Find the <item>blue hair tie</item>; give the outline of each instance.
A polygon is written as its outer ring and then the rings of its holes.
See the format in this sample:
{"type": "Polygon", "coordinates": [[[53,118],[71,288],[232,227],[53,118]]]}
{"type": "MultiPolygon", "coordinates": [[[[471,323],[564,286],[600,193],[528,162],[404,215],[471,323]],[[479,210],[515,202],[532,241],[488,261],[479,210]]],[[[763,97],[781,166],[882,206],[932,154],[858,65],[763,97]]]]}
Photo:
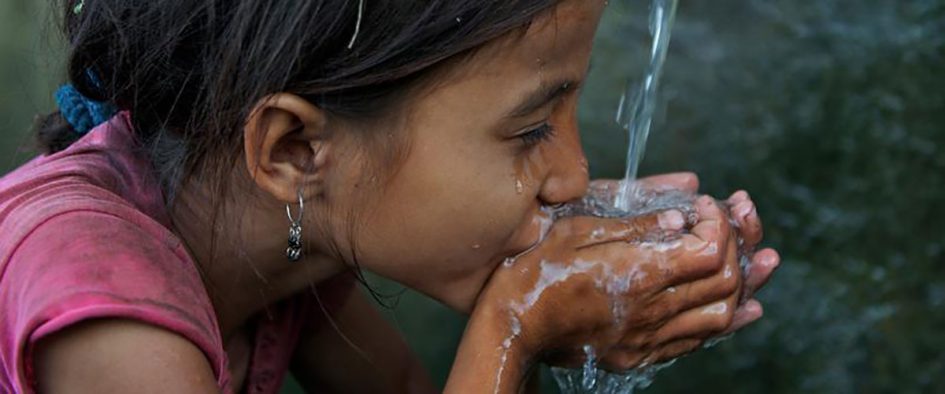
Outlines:
{"type": "Polygon", "coordinates": [[[62,115],[79,135],[83,135],[87,133],[95,127],[108,121],[116,112],[115,108],[110,104],[91,100],[80,94],[72,84],[66,84],[59,89],[55,94],[55,98],[62,115]]]}

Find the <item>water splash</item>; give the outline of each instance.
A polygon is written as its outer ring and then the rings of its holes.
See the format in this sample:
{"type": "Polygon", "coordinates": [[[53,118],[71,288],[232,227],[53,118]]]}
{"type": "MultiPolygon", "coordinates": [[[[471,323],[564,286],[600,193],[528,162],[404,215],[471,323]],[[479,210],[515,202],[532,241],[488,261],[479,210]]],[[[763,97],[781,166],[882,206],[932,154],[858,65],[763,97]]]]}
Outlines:
{"type": "Polygon", "coordinates": [[[618,373],[605,372],[597,367],[597,360],[594,348],[586,344],[583,349],[585,353],[585,362],[581,369],[552,368],[552,374],[562,394],[579,394],[588,393],[611,394],[632,394],[638,389],[644,389],[652,384],[657,372],[673,365],[675,360],[663,363],[645,366],[629,371],[618,373]]]}

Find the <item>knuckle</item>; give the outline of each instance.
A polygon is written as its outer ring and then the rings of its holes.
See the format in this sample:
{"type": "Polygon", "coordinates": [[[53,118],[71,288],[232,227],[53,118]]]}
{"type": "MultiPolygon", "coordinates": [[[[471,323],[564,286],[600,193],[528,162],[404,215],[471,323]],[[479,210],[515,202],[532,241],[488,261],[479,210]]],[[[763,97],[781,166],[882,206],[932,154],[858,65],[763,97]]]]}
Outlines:
{"type": "MultiPolygon", "coordinates": [[[[700,235],[704,241],[708,243],[717,242],[721,237],[722,233],[721,228],[721,224],[717,224],[719,225],[708,226],[704,229],[700,235]]],[[[720,220],[719,223],[724,222],[720,220]]]]}
{"type": "Polygon", "coordinates": [[[640,357],[638,356],[624,352],[620,352],[608,357],[605,361],[608,366],[612,369],[616,371],[628,370],[633,368],[637,365],[635,361],[640,357]]]}
{"type": "Polygon", "coordinates": [[[721,248],[719,243],[715,242],[708,242],[700,250],[697,255],[699,262],[704,265],[713,272],[717,272],[723,268],[725,264],[725,261],[722,248],[721,248]]]}
{"type": "Polygon", "coordinates": [[[687,251],[687,258],[691,259],[693,266],[697,271],[708,272],[718,272],[724,265],[724,260],[720,246],[717,242],[711,241],[707,242],[701,242],[698,246],[687,251]]]}
{"type": "Polygon", "coordinates": [[[636,335],[631,337],[627,340],[623,341],[623,345],[628,348],[633,349],[644,349],[649,347],[651,340],[650,335],[644,334],[640,335],[636,335]]]}
{"type": "Polygon", "coordinates": [[[726,312],[718,315],[713,324],[714,331],[719,332],[724,331],[730,327],[734,320],[734,305],[728,305],[726,312]]]}
{"type": "Polygon", "coordinates": [[[721,314],[714,318],[712,320],[710,325],[711,329],[714,333],[723,331],[730,326],[731,320],[732,320],[728,313],[724,313],[726,314],[721,314]]]}
{"type": "Polygon", "coordinates": [[[728,272],[728,270],[736,270],[730,266],[726,266],[726,272],[723,276],[719,286],[724,295],[732,294],[738,291],[740,286],[740,280],[737,274],[728,272]]]}
{"type": "Polygon", "coordinates": [[[675,344],[672,349],[668,352],[672,358],[679,357],[686,354],[690,353],[698,349],[701,345],[703,341],[696,339],[689,339],[687,340],[683,340],[675,344]]]}

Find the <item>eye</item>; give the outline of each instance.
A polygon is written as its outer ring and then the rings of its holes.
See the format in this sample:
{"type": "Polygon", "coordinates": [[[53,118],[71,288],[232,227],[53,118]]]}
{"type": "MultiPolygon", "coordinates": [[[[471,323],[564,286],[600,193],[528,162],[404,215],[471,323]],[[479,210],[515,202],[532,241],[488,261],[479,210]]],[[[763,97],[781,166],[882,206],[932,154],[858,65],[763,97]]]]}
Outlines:
{"type": "Polygon", "coordinates": [[[554,127],[550,124],[546,123],[525,133],[518,135],[517,138],[521,139],[526,147],[531,147],[549,139],[554,135],[554,127]]]}

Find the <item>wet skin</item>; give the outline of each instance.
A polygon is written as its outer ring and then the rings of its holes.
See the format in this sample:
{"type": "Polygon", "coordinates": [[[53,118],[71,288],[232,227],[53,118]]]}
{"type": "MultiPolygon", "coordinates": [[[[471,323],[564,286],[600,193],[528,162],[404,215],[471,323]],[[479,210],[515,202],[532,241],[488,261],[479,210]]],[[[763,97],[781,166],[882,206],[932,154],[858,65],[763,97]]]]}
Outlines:
{"type": "MultiPolygon", "coordinates": [[[[234,166],[224,209],[214,223],[215,201],[199,175],[182,187],[170,213],[175,227],[202,272],[229,356],[234,388],[243,386],[253,318],[273,304],[306,290],[358,265],[422,292],[470,316],[446,392],[517,392],[535,363],[551,359],[566,364],[580,361],[582,344],[593,344],[608,368],[623,369],[689,352],[708,338],[738,329],[762,315],[756,300],[738,306],[738,297],[763,285],[780,261],[770,248],[754,254],[751,274],[743,279],[737,269],[735,230],[751,246],[761,241],[761,223],[747,193],[737,193],[728,200],[740,230],[731,227],[716,203],[706,197],[698,203],[698,220],[686,224],[677,213],[631,219],[569,218],[550,224],[542,208],[579,198],[588,187],[587,163],[581,148],[576,116],[578,92],[587,70],[592,41],[605,2],[597,0],[566,0],[536,19],[524,32],[513,32],[480,48],[474,55],[444,64],[424,85],[406,95],[396,110],[381,119],[341,119],[290,93],[277,93],[260,101],[244,126],[244,162],[234,166]],[[305,201],[302,261],[290,263],[284,258],[287,230],[286,203],[298,210],[299,193],[305,201]],[[641,235],[652,231],[679,232],[679,242],[655,247],[638,242],[641,235]],[[574,271],[544,288],[540,278],[549,276],[549,267],[574,271]],[[509,267],[502,261],[530,249],[509,267]],[[627,286],[606,286],[617,277],[627,286]]],[[[197,346],[171,332],[137,322],[101,320],[66,329],[39,344],[36,351],[36,377],[43,392],[217,392],[211,366],[197,346]]],[[[354,291],[334,317],[347,338],[330,329],[303,333],[294,355],[293,372],[310,391],[369,392],[430,392],[434,390],[404,342],[359,292],[354,291]],[[350,337],[369,358],[369,362],[344,341],[350,337]]],[[[648,187],[696,190],[699,182],[689,173],[647,179],[648,187]]]]}
{"type": "MultiPolygon", "coordinates": [[[[200,183],[188,185],[175,212],[180,231],[207,276],[225,337],[236,337],[251,316],[270,304],[357,265],[424,293],[471,317],[446,391],[473,392],[488,386],[507,392],[518,389],[529,366],[551,355],[564,364],[580,358],[580,344],[592,343],[600,347],[606,366],[626,368],[691,351],[708,338],[742,327],[762,314],[755,300],[740,306],[735,302],[746,288],[759,288],[779,262],[775,251],[757,252],[752,276],[728,275],[737,265],[734,231],[715,202],[700,200],[697,223],[684,224],[673,214],[625,220],[573,218],[550,225],[542,208],[582,197],[588,186],[587,164],[581,147],[576,112],[580,85],[586,75],[594,34],[605,6],[603,1],[567,0],[534,21],[525,32],[514,32],[482,47],[472,56],[444,65],[429,82],[405,97],[400,110],[378,121],[342,120],[292,94],[281,93],[262,101],[246,123],[246,165],[235,169],[231,212],[218,235],[239,245],[210,258],[208,230],[199,218],[208,210],[200,183]],[[509,306],[535,290],[544,260],[564,264],[593,261],[594,267],[549,287],[534,305],[516,314],[521,331],[507,348],[502,345],[513,331],[509,306]],[[290,265],[282,257],[287,226],[285,204],[297,205],[299,190],[305,200],[303,260],[290,265]],[[632,287],[619,295],[628,318],[614,325],[614,296],[595,285],[608,272],[631,278],[632,287]],[[663,231],[687,232],[679,245],[657,251],[633,241],[663,224],[663,231]],[[546,240],[508,269],[501,262],[534,247],[544,233],[546,240]]],[[[738,193],[729,200],[747,243],[761,242],[761,223],[748,194],[738,193]]],[[[650,187],[695,190],[699,181],[688,173],[649,179],[650,187]]]]}

